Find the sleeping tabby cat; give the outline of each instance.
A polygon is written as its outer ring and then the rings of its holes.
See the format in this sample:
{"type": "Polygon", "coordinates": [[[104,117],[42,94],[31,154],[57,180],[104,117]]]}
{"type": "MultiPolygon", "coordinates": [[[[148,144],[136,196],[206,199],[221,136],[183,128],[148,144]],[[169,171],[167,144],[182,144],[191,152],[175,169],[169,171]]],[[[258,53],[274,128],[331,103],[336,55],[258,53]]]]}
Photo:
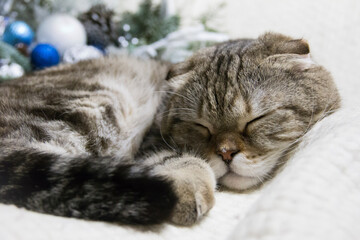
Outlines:
{"type": "Polygon", "coordinates": [[[200,51],[185,62],[173,65],[124,57],[86,61],[73,65],[64,65],[35,73],[26,77],[0,84],[0,201],[35,211],[62,216],[135,224],[152,224],[169,220],[177,224],[192,225],[214,205],[214,193],[216,182],[231,189],[244,190],[257,187],[272,176],[277,169],[290,156],[301,138],[312,125],[340,106],[340,99],[330,74],[324,68],[312,61],[309,55],[309,47],[306,41],[268,32],[257,39],[243,39],[226,42],[200,51]]]}

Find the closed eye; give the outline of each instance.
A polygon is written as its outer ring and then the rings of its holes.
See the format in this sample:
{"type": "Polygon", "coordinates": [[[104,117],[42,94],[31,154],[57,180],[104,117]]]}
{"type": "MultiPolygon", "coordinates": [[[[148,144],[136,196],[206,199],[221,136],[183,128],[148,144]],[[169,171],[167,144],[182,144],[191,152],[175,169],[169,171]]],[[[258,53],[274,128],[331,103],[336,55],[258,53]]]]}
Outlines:
{"type": "Polygon", "coordinates": [[[207,135],[211,135],[211,133],[210,129],[206,126],[202,124],[194,122],[196,123],[194,123],[195,127],[196,127],[200,130],[204,131],[202,132],[209,134],[207,135]]]}
{"type": "Polygon", "coordinates": [[[266,117],[268,114],[263,114],[265,115],[262,115],[251,120],[252,121],[247,122],[245,126],[244,131],[245,132],[249,126],[257,121],[258,121],[266,117]]]}

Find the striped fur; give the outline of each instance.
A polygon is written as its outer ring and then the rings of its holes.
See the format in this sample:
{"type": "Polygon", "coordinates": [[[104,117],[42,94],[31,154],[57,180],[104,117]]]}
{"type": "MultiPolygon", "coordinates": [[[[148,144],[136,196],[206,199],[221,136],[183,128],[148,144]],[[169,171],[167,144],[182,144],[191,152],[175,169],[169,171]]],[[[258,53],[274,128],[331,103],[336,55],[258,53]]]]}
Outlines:
{"type": "Polygon", "coordinates": [[[135,157],[145,134],[150,127],[167,87],[165,79],[168,69],[167,64],[124,57],[86,61],[73,65],[65,65],[43,71],[0,85],[0,202],[12,204],[32,210],[62,216],[117,222],[129,224],[154,224],[170,220],[177,224],[188,225],[192,224],[210,209],[214,202],[213,193],[215,186],[215,179],[211,170],[201,159],[191,156],[179,156],[166,150],[151,154],[135,157]],[[198,182],[194,187],[188,182],[198,182]],[[180,162],[182,167],[175,170],[180,162]]]}
{"type": "Polygon", "coordinates": [[[256,39],[247,39],[230,41],[202,51],[192,57],[187,61],[174,66],[168,75],[170,83],[176,93],[171,97],[162,122],[162,134],[168,136],[168,142],[175,147],[185,148],[195,152],[207,160],[212,167],[220,183],[230,188],[241,190],[257,187],[266,180],[272,177],[278,167],[289,157],[304,134],[318,121],[340,107],[340,98],[331,76],[323,67],[313,62],[310,56],[308,43],[301,39],[293,39],[279,34],[267,33],[256,39]],[[224,162],[224,156],[229,159],[224,162]]]}
{"type": "Polygon", "coordinates": [[[240,190],[252,188],[269,179],[275,170],[290,154],[306,131],[317,121],[339,107],[339,95],[328,72],[308,58],[309,47],[305,41],[292,39],[278,34],[266,34],[256,39],[243,39],[230,41],[201,51],[186,61],[173,66],[153,61],[146,61],[125,57],[86,61],[73,65],[64,65],[35,73],[0,85],[0,201],[40,212],[69,217],[135,224],[151,224],[169,221],[183,225],[193,225],[214,206],[214,192],[216,181],[228,187],[240,190]]]}

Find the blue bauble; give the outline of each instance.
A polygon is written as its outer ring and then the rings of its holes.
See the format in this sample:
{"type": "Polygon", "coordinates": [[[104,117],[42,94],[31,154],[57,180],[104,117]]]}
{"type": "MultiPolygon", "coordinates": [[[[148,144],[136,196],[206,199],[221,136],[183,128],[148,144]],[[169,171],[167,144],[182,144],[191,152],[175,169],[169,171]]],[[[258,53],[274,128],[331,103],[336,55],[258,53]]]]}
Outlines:
{"type": "Polygon", "coordinates": [[[19,43],[23,43],[29,46],[33,39],[34,35],[34,34],[32,30],[25,22],[21,21],[16,21],[7,25],[3,34],[3,41],[13,46],[19,43]]]}
{"type": "Polygon", "coordinates": [[[35,69],[41,69],[52,66],[57,65],[60,61],[60,56],[58,52],[55,47],[49,44],[42,43],[37,45],[36,46],[31,53],[31,61],[35,69]]]}

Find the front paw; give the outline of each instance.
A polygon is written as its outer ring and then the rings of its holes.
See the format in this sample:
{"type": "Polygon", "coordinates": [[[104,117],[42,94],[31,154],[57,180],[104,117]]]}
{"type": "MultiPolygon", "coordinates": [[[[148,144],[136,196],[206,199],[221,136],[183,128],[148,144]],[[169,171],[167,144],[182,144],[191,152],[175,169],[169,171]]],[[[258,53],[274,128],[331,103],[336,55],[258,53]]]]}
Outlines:
{"type": "Polygon", "coordinates": [[[178,202],[171,217],[171,221],[176,224],[189,226],[195,223],[212,208],[215,202],[214,194],[216,183],[214,173],[205,161],[191,156],[185,156],[168,160],[167,166],[173,168],[169,174],[169,176],[174,182],[174,190],[178,198],[178,202]]]}

